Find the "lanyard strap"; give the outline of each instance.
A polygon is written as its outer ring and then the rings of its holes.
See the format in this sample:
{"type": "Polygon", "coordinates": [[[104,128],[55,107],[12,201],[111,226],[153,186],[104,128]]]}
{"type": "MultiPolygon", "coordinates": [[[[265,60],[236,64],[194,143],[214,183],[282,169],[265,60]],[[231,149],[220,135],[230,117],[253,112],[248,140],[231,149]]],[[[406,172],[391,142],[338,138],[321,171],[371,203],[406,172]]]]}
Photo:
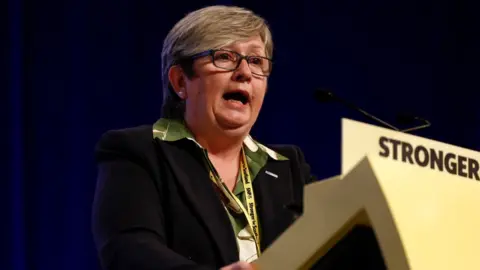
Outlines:
{"type": "Polygon", "coordinates": [[[221,191],[228,201],[226,202],[227,206],[237,213],[243,213],[248,223],[248,225],[255,241],[257,252],[257,256],[260,256],[260,239],[258,219],[251,176],[249,171],[246,156],[243,148],[242,147],[240,165],[240,173],[244,188],[247,210],[240,201],[226,186],[222,180],[206,155],[210,170],[209,177],[221,191]]]}

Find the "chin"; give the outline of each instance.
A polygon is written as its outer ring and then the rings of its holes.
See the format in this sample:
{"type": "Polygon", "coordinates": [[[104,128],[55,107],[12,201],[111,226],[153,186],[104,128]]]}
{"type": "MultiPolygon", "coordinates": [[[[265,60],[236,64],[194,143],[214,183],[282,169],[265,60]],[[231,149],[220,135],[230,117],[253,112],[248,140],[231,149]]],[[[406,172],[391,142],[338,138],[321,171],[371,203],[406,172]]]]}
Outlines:
{"type": "Polygon", "coordinates": [[[217,124],[221,130],[222,130],[233,135],[246,135],[250,131],[251,125],[250,121],[234,121],[226,119],[217,119],[217,124]]]}
{"type": "Polygon", "coordinates": [[[250,128],[245,127],[247,126],[243,126],[235,129],[223,129],[223,133],[226,138],[240,138],[243,140],[245,136],[246,136],[249,134],[250,130],[250,128]]]}

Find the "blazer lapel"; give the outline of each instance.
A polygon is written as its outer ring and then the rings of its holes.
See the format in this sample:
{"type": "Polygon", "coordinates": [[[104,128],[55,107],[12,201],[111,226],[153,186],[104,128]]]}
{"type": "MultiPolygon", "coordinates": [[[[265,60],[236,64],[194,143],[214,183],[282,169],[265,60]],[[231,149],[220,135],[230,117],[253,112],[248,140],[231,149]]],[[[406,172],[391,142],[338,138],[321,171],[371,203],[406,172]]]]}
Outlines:
{"type": "Polygon", "coordinates": [[[293,194],[291,170],[290,171],[291,163],[288,161],[277,161],[269,159],[268,163],[264,168],[260,170],[253,182],[255,197],[257,204],[257,209],[260,221],[261,235],[261,251],[265,250],[295,219],[294,213],[288,209],[288,205],[295,203],[293,194]]]}
{"type": "Polygon", "coordinates": [[[195,157],[196,153],[201,158],[201,151],[190,141],[183,140],[171,143],[159,143],[161,149],[171,168],[176,179],[185,193],[187,200],[204,224],[217,247],[217,250],[225,264],[231,263],[238,260],[238,250],[235,237],[226,211],[221,202],[219,197],[214,188],[206,170],[200,158],[195,157]]]}

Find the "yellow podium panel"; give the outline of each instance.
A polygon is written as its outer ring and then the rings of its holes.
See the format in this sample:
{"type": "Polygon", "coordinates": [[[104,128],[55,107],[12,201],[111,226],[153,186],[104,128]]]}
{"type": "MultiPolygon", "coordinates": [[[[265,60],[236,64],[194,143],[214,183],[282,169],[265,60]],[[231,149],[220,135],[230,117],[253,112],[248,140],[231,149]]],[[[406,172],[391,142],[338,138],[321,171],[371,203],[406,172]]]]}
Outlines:
{"type": "MultiPolygon", "coordinates": [[[[480,204],[480,183],[468,175],[469,169],[475,171],[476,152],[448,146],[447,150],[432,142],[428,143],[422,142],[422,145],[429,145],[431,152],[443,153],[443,163],[447,153],[451,153],[448,166],[453,167],[453,154],[456,158],[456,173],[430,166],[421,166],[400,158],[394,159],[374,149],[355,150],[342,175],[310,184],[305,187],[304,212],[291,227],[282,234],[260,257],[254,264],[259,270],[280,269],[308,269],[321,259],[356,226],[363,225],[372,229],[378,243],[386,269],[408,270],[406,269],[425,270],[480,269],[480,217],[478,208],[480,204]],[[365,156],[352,164],[363,152],[365,156]]],[[[413,145],[412,139],[416,136],[407,135],[411,138],[398,138],[413,145]]],[[[416,152],[417,159],[421,160],[420,150],[416,152]]],[[[370,132],[371,136],[384,136],[370,132]]],[[[345,147],[342,154],[349,154],[345,147]]],[[[405,134],[394,134],[398,137],[405,134]]],[[[419,142],[417,137],[414,141],[419,142]]]]}

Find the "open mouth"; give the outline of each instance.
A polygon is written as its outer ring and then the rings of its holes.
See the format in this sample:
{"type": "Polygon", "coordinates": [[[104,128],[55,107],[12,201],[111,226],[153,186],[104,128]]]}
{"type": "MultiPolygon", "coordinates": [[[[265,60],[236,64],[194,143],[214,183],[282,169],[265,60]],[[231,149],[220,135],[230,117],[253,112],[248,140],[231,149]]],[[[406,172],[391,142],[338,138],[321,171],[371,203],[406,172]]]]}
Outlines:
{"type": "Polygon", "coordinates": [[[243,104],[247,104],[249,101],[249,94],[247,93],[249,92],[237,90],[239,91],[232,91],[224,94],[223,97],[225,100],[230,101],[238,101],[242,103],[243,104]]]}

